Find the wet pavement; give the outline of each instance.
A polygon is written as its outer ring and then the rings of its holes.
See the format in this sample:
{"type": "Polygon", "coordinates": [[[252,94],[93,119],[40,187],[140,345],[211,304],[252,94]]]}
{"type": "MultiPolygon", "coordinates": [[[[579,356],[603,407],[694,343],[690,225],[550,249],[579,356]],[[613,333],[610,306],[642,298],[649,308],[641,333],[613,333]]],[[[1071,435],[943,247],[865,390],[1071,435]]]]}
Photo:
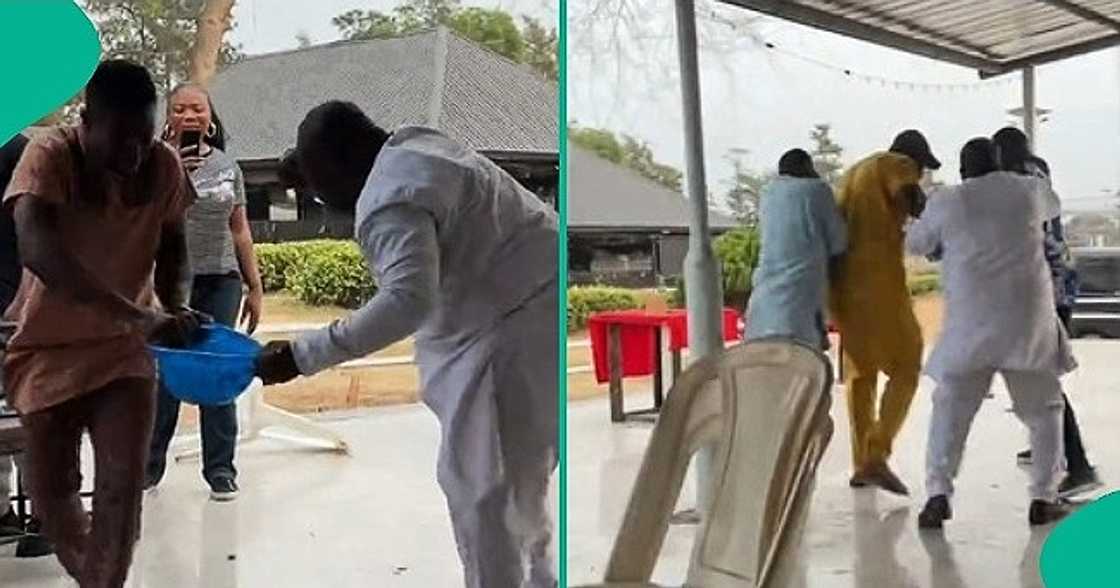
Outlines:
{"type": "MultiPolygon", "coordinates": [[[[373,410],[323,421],[343,435],[352,448],[352,456],[309,452],[303,447],[273,440],[255,441],[242,447],[239,454],[241,496],[236,502],[221,504],[210,501],[196,461],[173,464],[159,489],[146,497],[143,534],[128,583],[129,588],[230,588],[395,587],[422,588],[462,586],[462,575],[443,496],[435,481],[435,459],[438,443],[438,426],[433,416],[421,405],[373,410]]],[[[12,558],[10,548],[0,548],[0,585],[27,588],[56,588],[73,586],[53,557],[30,560],[12,558]]]]}
{"type": "MultiPolygon", "coordinates": [[[[801,569],[796,588],[1042,588],[1037,569],[1038,555],[1050,528],[1032,530],[1027,523],[1027,473],[1016,464],[1015,453],[1026,447],[1026,430],[1009,411],[1010,403],[1002,382],[997,377],[994,397],[984,403],[971,433],[953,505],[955,514],[942,533],[917,531],[916,517],[924,502],[923,465],[933,383],[924,378],[907,423],[897,443],[893,462],[897,472],[911,486],[912,498],[898,498],[873,490],[851,490],[847,484],[850,475],[848,426],[842,388],[837,388],[832,410],[837,431],[820,467],[807,533],[801,549],[801,569]]],[[[607,401],[593,400],[569,405],[569,580],[573,585],[600,580],[652,427],[647,424],[610,425],[607,401]]],[[[1080,420],[1090,457],[1107,483],[1103,493],[1120,484],[1120,445],[1114,439],[1120,412],[1120,343],[1089,341],[1075,344],[1081,368],[1063,380],[1080,420]]],[[[686,573],[694,528],[673,526],[668,536],[653,580],[666,585],[680,585],[686,573]]],[[[690,473],[679,507],[691,507],[695,489],[690,473]]],[[[634,409],[649,401],[648,394],[634,393],[626,400],[634,409]]]]}

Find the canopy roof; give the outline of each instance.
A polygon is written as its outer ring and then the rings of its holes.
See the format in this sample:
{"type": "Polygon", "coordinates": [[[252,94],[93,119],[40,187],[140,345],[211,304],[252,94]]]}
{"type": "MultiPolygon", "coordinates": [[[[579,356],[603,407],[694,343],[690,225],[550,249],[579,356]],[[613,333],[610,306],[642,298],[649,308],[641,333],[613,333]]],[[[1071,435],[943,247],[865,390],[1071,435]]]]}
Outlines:
{"type": "Polygon", "coordinates": [[[727,3],[786,20],[938,60],[977,69],[982,77],[998,75],[1028,66],[1039,65],[1110,47],[1120,45],[1120,0],[720,0],[727,3]]]}

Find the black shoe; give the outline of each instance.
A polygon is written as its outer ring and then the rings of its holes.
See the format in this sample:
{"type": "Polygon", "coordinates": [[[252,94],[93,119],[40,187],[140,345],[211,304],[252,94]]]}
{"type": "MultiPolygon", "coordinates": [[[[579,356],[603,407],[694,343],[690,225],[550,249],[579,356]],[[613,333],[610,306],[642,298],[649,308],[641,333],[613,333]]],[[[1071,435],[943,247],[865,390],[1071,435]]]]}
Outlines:
{"type": "Polygon", "coordinates": [[[1090,467],[1087,470],[1067,473],[1059,486],[1058,490],[1060,498],[1067,498],[1092,491],[1103,486],[1094,468],[1090,467]]]}
{"type": "Polygon", "coordinates": [[[12,537],[22,535],[24,531],[22,522],[13,510],[9,509],[7,513],[0,518],[0,538],[7,537],[12,537]]]}
{"type": "Polygon", "coordinates": [[[214,479],[211,485],[211,492],[210,496],[211,500],[219,502],[227,502],[235,500],[238,496],[239,492],[238,486],[233,478],[229,477],[219,477],[214,479]]]}
{"type": "Polygon", "coordinates": [[[870,482],[862,475],[857,473],[850,478],[849,485],[852,488],[864,488],[869,486],[870,482]]]}
{"type": "Polygon", "coordinates": [[[865,469],[862,474],[869,484],[891,493],[902,496],[908,496],[909,492],[908,488],[894,472],[889,467],[885,462],[879,462],[865,469]]]}
{"type": "Polygon", "coordinates": [[[1036,526],[1047,525],[1058,521],[1069,515],[1072,511],[1070,506],[1067,502],[1060,500],[1053,502],[1049,502],[1041,500],[1033,500],[1030,505],[1028,518],[1031,526],[1036,526]]]}
{"type": "Polygon", "coordinates": [[[1016,456],[1017,462],[1020,465],[1030,465],[1032,462],[1032,453],[1030,449],[1028,449],[1018,453],[1016,456]]]}
{"type": "Polygon", "coordinates": [[[920,529],[941,529],[943,526],[943,522],[952,518],[952,511],[948,498],[943,495],[938,495],[930,498],[923,509],[920,513],[918,519],[918,524],[920,529]]]}

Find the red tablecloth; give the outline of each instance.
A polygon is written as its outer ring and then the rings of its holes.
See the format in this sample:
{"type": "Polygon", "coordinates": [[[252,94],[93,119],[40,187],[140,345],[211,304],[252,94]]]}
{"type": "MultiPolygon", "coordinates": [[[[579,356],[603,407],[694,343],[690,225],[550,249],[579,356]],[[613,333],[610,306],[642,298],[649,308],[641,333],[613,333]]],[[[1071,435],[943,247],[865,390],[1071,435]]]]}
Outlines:
{"type": "MultiPolygon", "coordinates": [[[[662,313],[657,313],[641,310],[604,312],[593,314],[588,321],[596,378],[599,383],[609,382],[608,348],[607,335],[609,325],[619,325],[622,351],[622,377],[639,377],[653,374],[656,360],[655,337],[657,330],[664,325],[669,326],[670,335],[669,348],[675,352],[688,347],[687,316],[685,310],[672,310],[662,313]]],[[[724,340],[729,341],[737,340],[739,336],[739,314],[731,309],[723,309],[724,340]]]]}

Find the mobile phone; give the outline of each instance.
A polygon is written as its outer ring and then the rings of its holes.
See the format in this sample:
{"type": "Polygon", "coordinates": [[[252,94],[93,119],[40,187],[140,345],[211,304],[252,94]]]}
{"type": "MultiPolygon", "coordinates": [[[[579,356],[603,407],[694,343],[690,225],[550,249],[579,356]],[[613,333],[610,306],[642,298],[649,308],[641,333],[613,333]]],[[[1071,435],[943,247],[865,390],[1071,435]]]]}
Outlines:
{"type": "Polygon", "coordinates": [[[179,137],[179,150],[180,152],[193,147],[195,150],[195,156],[201,152],[202,135],[201,131],[195,130],[183,130],[179,137]]]}

